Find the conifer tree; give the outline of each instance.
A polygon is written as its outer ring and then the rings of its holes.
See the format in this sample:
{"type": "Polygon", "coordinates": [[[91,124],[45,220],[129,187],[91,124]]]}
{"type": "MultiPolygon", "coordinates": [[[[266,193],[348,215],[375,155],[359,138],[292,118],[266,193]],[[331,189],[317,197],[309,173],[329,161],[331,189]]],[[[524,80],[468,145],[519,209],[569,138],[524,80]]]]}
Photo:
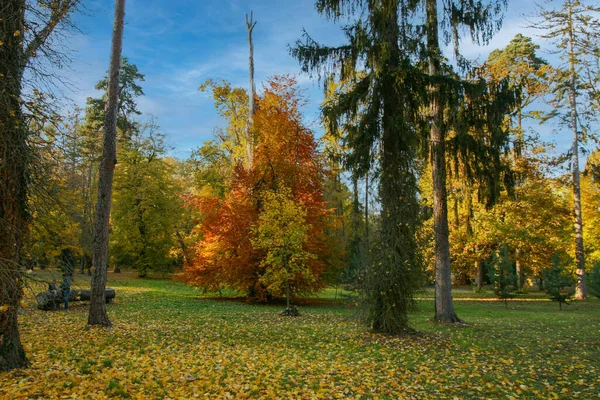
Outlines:
{"type": "MultiPolygon", "coordinates": [[[[442,322],[459,322],[452,305],[446,186],[446,152],[466,163],[468,175],[485,183],[482,190],[492,203],[499,192],[499,182],[503,169],[499,154],[508,141],[501,124],[508,99],[505,84],[488,86],[480,78],[461,81],[441,55],[439,34],[454,43],[459,63],[466,67],[466,62],[458,53],[461,28],[468,28],[474,41],[486,43],[498,27],[505,0],[485,2],[443,0],[442,12],[438,12],[438,0],[414,1],[363,1],[321,0],[316,2],[317,11],[334,20],[359,16],[357,20],[343,29],[350,43],[336,48],[320,45],[306,34],[304,42],[298,41],[291,53],[300,60],[304,72],[335,75],[337,79],[352,82],[352,90],[342,94],[323,108],[324,115],[333,125],[342,124],[348,133],[346,141],[352,152],[349,162],[356,164],[361,172],[369,169],[374,158],[370,150],[376,147],[380,148],[380,200],[382,204],[384,225],[389,222],[391,226],[382,226],[382,247],[400,256],[379,257],[402,271],[396,278],[403,280],[401,308],[394,299],[390,303],[398,314],[406,311],[412,291],[409,287],[419,280],[405,276],[408,272],[418,274],[418,256],[404,246],[413,246],[415,229],[418,221],[412,200],[415,192],[416,159],[419,149],[429,150],[434,186],[434,216],[436,275],[436,320],[442,322]],[[447,136],[448,129],[453,129],[455,134],[451,141],[447,136]],[[429,109],[428,119],[421,115],[424,107],[429,109]],[[397,205],[399,199],[405,204],[397,205]]],[[[382,309],[387,302],[375,295],[375,309],[382,309]]],[[[370,276],[377,276],[376,270],[370,276]]]]}
{"type": "Polygon", "coordinates": [[[517,287],[517,278],[515,274],[514,268],[510,259],[507,246],[503,246],[500,251],[495,254],[490,265],[490,275],[492,282],[494,285],[494,291],[497,297],[505,302],[505,307],[507,307],[507,299],[514,297],[514,292],[517,287]]]}
{"type": "Polygon", "coordinates": [[[571,288],[576,282],[568,268],[572,261],[568,255],[556,252],[552,259],[552,264],[549,268],[545,269],[543,274],[544,278],[544,285],[550,299],[559,303],[559,309],[562,309],[562,304],[567,304],[567,301],[573,297],[575,291],[571,288]]]}
{"type": "Polygon", "coordinates": [[[485,64],[485,68],[492,79],[499,81],[507,78],[511,85],[520,88],[520,98],[510,116],[510,122],[514,136],[514,151],[517,157],[522,154],[525,142],[523,123],[524,118],[538,114],[538,112],[527,114],[525,109],[537,99],[547,92],[549,76],[551,69],[546,61],[538,56],[539,45],[533,43],[530,37],[517,34],[505,48],[492,51],[485,64]]]}
{"type": "Polygon", "coordinates": [[[587,277],[588,277],[588,286],[590,293],[600,299],[600,262],[597,262],[591,270],[587,277]]]}
{"type": "Polygon", "coordinates": [[[409,331],[408,312],[412,305],[414,291],[419,287],[421,275],[419,258],[416,250],[415,233],[418,223],[418,210],[416,177],[418,148],[420,135],[418,123],[420,108],[424,101],[426,84],[421,71],[413,66],[405,53],[414,42],[399,21],[406,22],[410,10],[408,1],[363,1],[321,0],[316,2],[317,10],[329,19],[352,18],[357,9],[364,9],[364,19],[358,19],[344,29],[350,44],[337,47],[323,47],[306,35],[304,41],[298,41],[291,52],[300,61],[303,71],[323,75],[335,74],[338,79],[345,82],[346,89],[323,107],[323,112],[331,132],[338,131],[338,126],[355,133],[344,138],[350,152],[349,160],[360,174],[369,170],[374,160],[370,150],[377,145],[380,149],[379,194],[382,218],[376,255],[365,278],[366,321],[374,330],[389,333],[409,331]]]}
{"type": "MultiPolygon", "coordinates": [[[[137,98],[144,95],[143,89],[140,83],[144,81],[144,75],[140,73],[136,65],[130,63],[127,57],[122,57],[120,64],[117,103],[117,134],[119,134],[119,141],[125,142],[131,138],[139,129],[139,123],[133,118],[141,114],[137,104],[137,98]]],[[[86,124],[89,128],[99,131],[103,130],[110,77],[106,76],[96,84],[95,89],[104,92],[103,96],[99,98],[87,98],[86,119],[86,124]]]]}
{"type": "Polygon", "coordinates": [[[592,135],[589,122],[596,118],[595,111],[589,106],[594,104],[593,99],[596,85],[599,79],[598,58],[600,23],[600,6],[585,5],[581,0],[564,0],[559,9],[537,8],[541,22],[535,26],[544,32],[540,36],[553,42],[562,61],[562,65],[558,67],[552,91],[552,101],[553,110],[544,119],[558,117],[559,123],[572,131],[572,145],[569,151],[573,193],[573,211],[575,231],[575,260],[577,267],[577,284],[575,298],[580,299],[588,298],[585,283],[585,259],[581,202],[580,172],[579,159],[582,143],[592,135]]]}

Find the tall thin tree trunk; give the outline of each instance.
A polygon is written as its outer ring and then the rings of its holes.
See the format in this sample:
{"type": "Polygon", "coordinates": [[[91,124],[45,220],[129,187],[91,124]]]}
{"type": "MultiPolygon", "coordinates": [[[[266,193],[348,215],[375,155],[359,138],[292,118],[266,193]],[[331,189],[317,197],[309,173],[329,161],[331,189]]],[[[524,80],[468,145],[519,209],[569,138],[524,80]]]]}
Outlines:
{"type": "MultiPolygon", "coordinates": [[[[515,148],[515,157],[518,161],[522,155],[523,148],[524,144],[524,136],[522,124],[523,117],[522,116],[522,109],[521,105],[518,106],[517,115],[518,130],[517,133],[517,142],[515,148]]],[[[520,179],[520,184],[522,184],[522,179],[520,179]]]]}
{"type": "Polygon", "coordinates": [[[290,307],[290,294],[289,279],[286,279],[286,303],[287,307],[285,308],[289,309],[290,307]]]}
{"type": "Polygon", "coordinates": [[[109,224],[112,194],[112,187],[116,157],[116,132],[118,91],[125,7],[125,0],[115,0],[115,11],[109,77],[109,81],[105,111],[103,153],[100,169],[99,185],[94,228],[93,273],[91,299],[88,320],[88,325],[98,325],[107,326],[111,325],[106,309],[105,290],[107,278],[108,248],[109,224]]]}
{"type": "Polygon", "coordinates": [[[254,144],[253,130],[255,107],[255,91],[256,93],[254,78],[254,48],[252,38],[253,29],[256,25],[256,21],[253,21],[253,14],[251,11],[249,19],[247,14],[246,17],[246,25],[248,34],[249,52],[249,112],[246,133],[246,152],[248,165],[252,166],[253,162],[254,144]]]}
{"type": "Polygon", "coordinates": [[[572,154],[572,171],[573,187],[574,209],[574,221],[576,248],[575,250],[577,270],[577,281],[575,298],[579,300],[583,300],[587,298],[587,290],[585,282],[585,268],[584,247],[581,202],[580,176],[579,163],[579,151],[578,146],[579,142],[578,119],[576,92],[577,85],[575,68],[577,61],[574,54],[574,40],[572,14],[572,4],[568,3],[569,32],[569,54],[570,72],[569,99],[571,111],[571,124],[573,133],[572,154]]]}
{"type": "Polygon", "coordinates": [[[364,211],[365,219],[365,243],[367,251],[368,251],[369,247],[369,171],[368,168],[365,177],[365,213],[364,211]]]}
{"type": "Polygon", "coordinates": [[[25,0],[10,0],[2,2],[0,20],[0,59],[0,215],[0,307],[4,306],[9,308],[0,311],[0,371],[28,366],[28,362],[20,340],[17,317],[20,305],[22,285],[19,265],[21,250],[28,226],[27,200],[28,166],[30,159],[30,153],[27,143],[27,135],[20,104],[24,63],[23,58],[22,37],[14,33],[23,32],[25,9],[25,0]]]}
{"type": "Polygon", "coordinates": [[[516,248],[515,253],[515,261],[517,280],[517,287],[519,290],[523,289],[524,283],[524,275],[521,260],[521,250],[516,248]]]}
{"type": "Polygon", "coordinates": [[[458,193],[456,193],[456,195],[454,197],[453,209],[454,215],[454,226],[456,230],[458,230],[460,226],[459,215],[459,204],[458,193]]]}
{"type": "Polygon", "coordinates": [[[353,206],[352,211],[355,218],[359,213],[359,200],[358,179],[357,174],[355,170],[353,170],[352,173],[353,196],[353,206]]]}
{"type": "Polygon", "coordinates": [[[89,266],[89,259],[92,249],[90,245],[93,239],[93,217],[92,208],[90,203],[92,190],[92,182],[93,170],[90,164],[85,170],[82,177],[82,182],[83,180],[81,195],[83,205],[79,242],[83,252],[81,258],[80,273],[84,275],[85,267],[89,266]]]}
{"type": "MultiPolygon", "coordinates": [[[[439,85],[432,85],[431,90],[432,99],[431,104],[431,122],[430,143],[431,149],[430,156],[433,180],[433,194],[435,253],[435,321],[447,323],[461,322],[454,310],[452,299],[451,272],[450,264],[448,219],[446,181],[445,148],[445,139],[443,129],[443,112],[439,85]]],[[[426,6],[427,18],[427,35],[429,74],[433,77],[441,75],[438,29],[437,0],[427,0],[426,6]]]]}
{"type": "Polygon", "coordinates": [[[290,308],[291,303],[290,298],[291,297],[290,288],[288,266],[288,260],[287,257],[284,261],[284,265],[286,284],[286,309],[289,310],[290,308]]]}
{"type": "Polygon", "coordinates": [[[341,196],[342,187],[340,175],[339,170],[340,172],[339,164],[336,168],[336,173],[334,183],[335,181],[335,190],[338,203],[336,208],[336,212],[340,218],[341,224],[340,238],[345,247],[345,228],[344,207],[343,200],[341,196]]]}
{"type": "MultiPolygon", "coordinates": [[[[523,147],[523,138],[522,115],[522,109],[520,104],[517,111],[517,140],[515,146],[515,150],[514,155],[516,163],[519,163],[522,155],[523,147]]],[[[517,279],[517,289],[522,291],[524,284],[524,272],[522,267],[521,258],[521,251],[518,247],[515,251],[515,260],[517,279]]],[[[524,179],[523,176],[517,176],[517,189],[515,195],[515,202],[518,203],[520,202],[519,189],[523,184],[524,179]]]]}

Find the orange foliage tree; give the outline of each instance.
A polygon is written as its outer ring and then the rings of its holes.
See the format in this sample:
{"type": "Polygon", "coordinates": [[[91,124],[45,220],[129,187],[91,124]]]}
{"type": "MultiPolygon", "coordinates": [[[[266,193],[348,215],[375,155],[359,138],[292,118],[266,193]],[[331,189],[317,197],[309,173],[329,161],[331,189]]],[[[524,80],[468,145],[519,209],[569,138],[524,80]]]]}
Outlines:
{"type": "Polygon", "coordinates": [[[190,284],[208,291],[214,291],[229,288],[245,293],[250,297],[265,300],[271,295],[261,280],[269,265],[262,262],[266,256],[266,250],[253,245],[252,240],[261,221],[263,193],[283,187],[288,188],[293,200],[306,211],[304,218],[307,232],[307,239],[302,250],[313,255],[308,263],[309,274],[298,273],[289,280],[295,296],[307,294],[321,289],[338,264],[338,256],[335,251],[336,247],[326,233],[331,222],[331,218],[323,197],[322,181],[326,173],[312,131],[302,123],[299,109],[303,101],[294,79],[286,76],[279,76],[268,81],[262,97],[257,99],[257,107],[254,119],[254,160],[250,167],[239,164],[234,167],[230,186],[223,196],[198,196],[191,200],[192,205],[200,211],[202,217],[197,229],[200,239],[195,246],[195,254],[186,267],[180,278],[190,284]]]}

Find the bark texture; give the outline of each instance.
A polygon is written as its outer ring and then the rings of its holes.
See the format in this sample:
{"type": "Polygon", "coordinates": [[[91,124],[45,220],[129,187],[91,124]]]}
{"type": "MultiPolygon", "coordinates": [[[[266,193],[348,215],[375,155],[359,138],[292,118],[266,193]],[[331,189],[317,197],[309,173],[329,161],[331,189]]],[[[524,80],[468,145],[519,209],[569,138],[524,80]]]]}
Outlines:
{"type": "Polygon", "coordinates": [[[107,326],[111,325],[106,309],[105,289],[107,279],[108,245],[109,226],[114,170],[116,163],[116,133],[119,80],[125,7],[125,0],[116,0],[109,74],[109,81],[105,111],[103,149],[103,155],[101,161],[97,203],[94,230],[92,291],[88,320],[88,325],[98,325],[107,326]]]}
{"type": "Polygon", "coordinates": [[[37,20],[33,22],[36,26],[35,32],[27,24],[25,11],[28,6],[26,0],[1,0],[0,5],[0,307],[8,306],[6,310],[0,311],[0,371],[23,367],[29,365],[20,341],[17,317],[22,291],[20,268],[21,256],[24,239],[27,234],[30,216],[27,209],[29,176],[29,167],[31,160],[31,154],[28,144],[28,133],[27,126],[21,106],[22,98],[23,76],[28,63],[39,53],[45,54],[47,50],[47,42],[55,28],[68,18],[70,12],[77,7],[79,0],[55,0],[47,4],[49,11],[47,21],[37,20]]]}
{"type": "Polygon", "coordinates": [[[587,290],[585,282],[585,264],[583,230],[581,203],[580,174],[579,165],[579,142],[578,117],[576,93],[577,88],[576,73],[575,66],[577,62],[574,52],[574,41],[572,13],[572,5],[569,4],[568,11],[569,23],[570,27],[569,34],[569,53],[570,71],[569,94],[569,100],[571,111],[571,124],[573,133],[572,154],[572,177],[573,181],[574,217],[575,239],[576,243],[575,254],[577,270],[577,280],[575,298],[579,300],[583,300],[587,298],[587,290]]]}
{"type": "MultiPolygon", "coordinates": [[[[435,253],[435,321],[447,323],[461,322],[454,311],[452,299],[451,275],[449,245],[449,235],[446,185],[445,140],[443,129],[443,112],[439,85],[432,85],[431,90],[432,99],[430,107],[431,117],[430,148],[430,158],[433,181],[433,202],[435,253]]],[[[435,77],[441,74],[437,8],[437,0],[426,0],[427,22],[428,66],[430,76],[435,77]]]]}
{"type": "Polygon", "coordinates": [[[518,290],[522,290],[524,287],[524,273],[521,261],[521,250],[516,248],[515,253],[515,263],[517,279],[517,286],[518,290]]]}
{"type": "Polygon", "coordinates": [[[29,151],[27,144],[27,134],[20,105],[23,70],[25,63],[21,36],[24,26],[25,0],[3,0],[0,6],[0,47],[0,307],[9,307],[0,311],[0,371],[28,366],[28,362],[20,340],[17,317],[21,295],[22,286],[19,265],[21,249],[28,225],[27,194],[29,151]]]}

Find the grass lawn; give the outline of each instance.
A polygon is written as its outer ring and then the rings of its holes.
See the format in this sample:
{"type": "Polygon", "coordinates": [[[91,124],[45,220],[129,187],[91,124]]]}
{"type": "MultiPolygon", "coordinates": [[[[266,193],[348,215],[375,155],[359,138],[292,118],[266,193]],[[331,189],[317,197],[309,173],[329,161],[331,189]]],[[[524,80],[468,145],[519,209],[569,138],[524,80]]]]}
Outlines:
{"type": "MultiPolygon", "coordinates": [[[[185,285],[168,280],[137,279],[131,274],[109,274],[109,285],[117,290],[116,302],[107,306],[114,327],[86,329],[88,303],[73,303],[70,312],[35,310],[30,292],[46,290],[41,286],[28,291],[28,304],[20,318],[21,336],[32,367],[0,374],[0,398],[195,398],[298,398],[481,399],[538,398],[589,399],[600,398],[600,300],[573,303],[559,311],[558,305],[535,293],[510,301],[507,308],[489,293],[477,294],[466,288],[455,292],[455,309],[468,324],[458,327],[441,326],[432,322],[433,308],[432,293],[425,291],[418,302],[419,308],[412,316],[412,324],[421,334],[413,337],[389,337],[372,334],[356,321],[352,304],[340,302],[340,293],[332,289],[300,306],[301,318],[280,317],[281,305],[247,304],[240,300],[207,298],[185,285]]],[[[73,288],[90,286],[81,275],[77,274],[73,288]]]]}

